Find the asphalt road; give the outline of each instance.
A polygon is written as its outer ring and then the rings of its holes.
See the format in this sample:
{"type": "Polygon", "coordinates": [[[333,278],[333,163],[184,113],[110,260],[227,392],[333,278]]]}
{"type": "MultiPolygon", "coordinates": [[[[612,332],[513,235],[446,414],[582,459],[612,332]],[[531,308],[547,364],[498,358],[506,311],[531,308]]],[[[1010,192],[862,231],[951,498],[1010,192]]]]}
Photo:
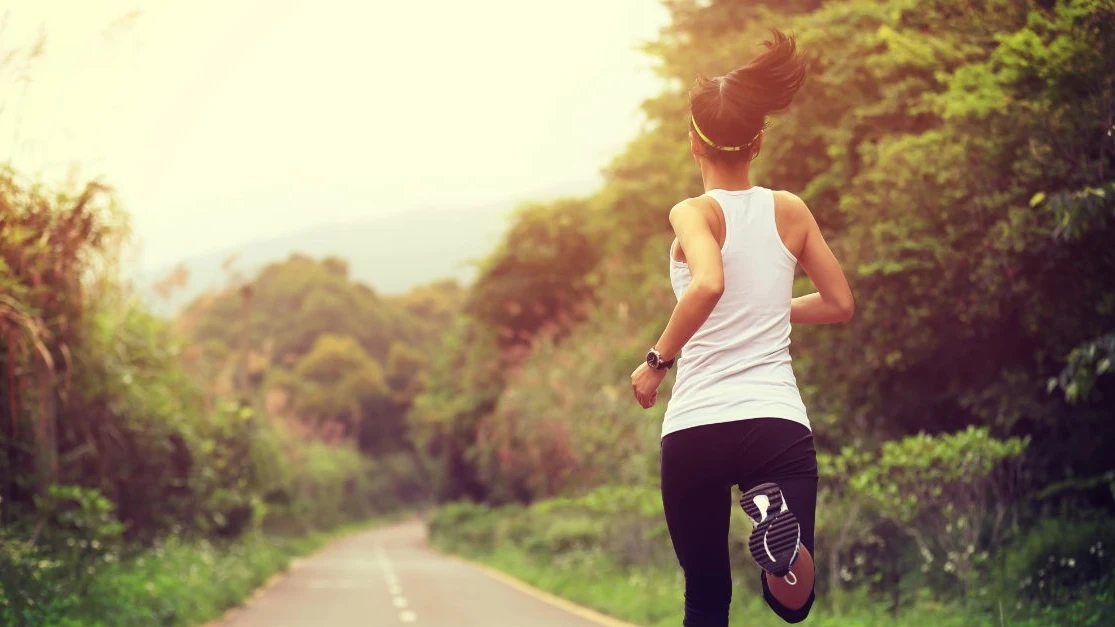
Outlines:
{"type": "Polygon", "coordinates": [[[555,600],[462,561],[436,553],[426,546],[424,525],[415,521],[359,533],[342,539],[297,564],[287,574],[215,624],[220,627],[343,627],[404,626],[427,627],[588,627],[621,624],[555,600]]]}

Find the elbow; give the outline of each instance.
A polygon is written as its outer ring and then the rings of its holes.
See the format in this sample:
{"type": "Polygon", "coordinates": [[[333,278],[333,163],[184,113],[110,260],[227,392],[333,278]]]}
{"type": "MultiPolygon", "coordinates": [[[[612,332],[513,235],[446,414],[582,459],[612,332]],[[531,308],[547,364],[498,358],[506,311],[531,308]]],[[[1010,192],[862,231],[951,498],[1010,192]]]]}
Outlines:
{"type": "Polygon", "coordinates": [[[723,277],[716,278],[708,277],[707,278],[695,279],[690,287],[703,297],[717,303],[724,292],[724,284],[723,277]]]}
{"type": "Polygon", "coordinates": [[[838,308],[839,322],[849,322],[854,317],[855,311],[855,303],[853,297],[849,294],[846,298],[841,300],[838,304],[838,308]]]}

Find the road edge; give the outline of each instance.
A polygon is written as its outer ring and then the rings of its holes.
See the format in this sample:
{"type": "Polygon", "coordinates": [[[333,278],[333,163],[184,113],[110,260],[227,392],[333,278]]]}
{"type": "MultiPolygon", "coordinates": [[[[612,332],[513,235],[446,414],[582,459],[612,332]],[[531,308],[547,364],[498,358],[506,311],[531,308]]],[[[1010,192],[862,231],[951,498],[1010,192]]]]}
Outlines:
{"type": "Polygon", "coordinates": [[[438,554],[465,564],[483,572],[492,578],[529,596],[586,620],[594,622],[603,627],[643,627],[629,623],[576,604],[568,600],[551,594],[534,587],[508,574],[478,562],[457,555],[436,551],[438,554]]]}
{"type": "Polygon", "coordinates": [[[227,609],[222,615],[207,622],[199,627],[217,627],[228,622],[238,614],[248,608],[267,592],[301,565],[306,557],[291,558],[286,568],[279,570],[238,604],[227,609]]]}

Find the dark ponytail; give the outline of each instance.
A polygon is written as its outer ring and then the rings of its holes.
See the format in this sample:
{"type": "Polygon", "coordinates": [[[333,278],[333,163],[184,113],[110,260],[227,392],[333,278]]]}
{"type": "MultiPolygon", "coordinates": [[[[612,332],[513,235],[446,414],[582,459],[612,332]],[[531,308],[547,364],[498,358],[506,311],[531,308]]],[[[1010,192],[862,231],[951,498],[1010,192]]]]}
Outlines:
{"type": "Polygon", "coordinates": [[[705,148],[703,154],[709,157],[730,160],[749,160],[754,158],[757,137],[766,125],[768,117],[784,112],[805,80],[807,65],[806,60],[798,54],[794,37],[774,29],[772,41],[762,42],[768,49],[749,63],[723,76],[707,79],[700,76],[690,94],[691,125],[705,148]]]}

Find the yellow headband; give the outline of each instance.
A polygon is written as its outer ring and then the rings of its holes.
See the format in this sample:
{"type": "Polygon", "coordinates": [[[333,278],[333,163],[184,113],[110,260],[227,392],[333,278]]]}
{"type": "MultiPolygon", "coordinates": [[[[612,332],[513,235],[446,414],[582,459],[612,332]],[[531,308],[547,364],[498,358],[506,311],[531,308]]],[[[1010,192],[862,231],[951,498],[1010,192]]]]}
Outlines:
{"type": "Polygon", "coordinates": [[[695,131],[702,140],[711,147],[723,151],[727,151],[731,152],[740,151],[746,148],[749,148],[754,141],[754,138],[749,142],[746,145],[729,147],[719,145],[710,140],[700,129],[697,124],[694,117],[691,114],[691,122],[695,131]]]}

